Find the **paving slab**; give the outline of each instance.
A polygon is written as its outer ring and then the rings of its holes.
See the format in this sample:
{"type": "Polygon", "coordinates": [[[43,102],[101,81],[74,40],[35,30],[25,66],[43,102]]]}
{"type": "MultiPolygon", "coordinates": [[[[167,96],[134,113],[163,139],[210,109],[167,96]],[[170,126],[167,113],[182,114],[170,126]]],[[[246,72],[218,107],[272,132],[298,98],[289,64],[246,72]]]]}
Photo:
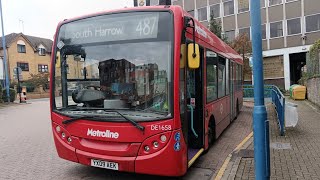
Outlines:
{"type": "MultiPolygon", "coordinates": [[[[306,100],[304,101],[294,101],[298,106],[298,112],[299,120],[296,127],[286,128],[285,136],[280,136],[279,133],[275,110],[270,103],[267,107],[268,111],[268,118],[270,121],[270,151],[271,175],[270,179],[320,179],[320,109],[306,100]]],[[[254,157],[241,157],[239,164],[229,164],[225,172],[222,179],[254,179],[254,157]],[[236,172],[235,174],[229,172],[236,172]]],[[[253,140],[252,143],[247,147],[244,148],[248,150],[253,150],[253,140]]],[[[289,98],[285,100],[292,102],[289,98]]]]}

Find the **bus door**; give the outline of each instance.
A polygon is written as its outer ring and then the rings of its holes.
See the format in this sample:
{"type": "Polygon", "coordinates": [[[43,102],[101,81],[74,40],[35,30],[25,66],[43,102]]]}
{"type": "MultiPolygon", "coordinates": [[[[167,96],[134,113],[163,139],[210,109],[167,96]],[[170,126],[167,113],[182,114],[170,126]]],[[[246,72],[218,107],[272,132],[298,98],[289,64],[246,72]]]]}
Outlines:
{"type": "Polygon", "coordinates": [[[231,60],[230,62],[230,72],[229,70],[230,74],[229,82],[230,84],[230,100],[231,108],[230,106],[231,112],[230,110],[231,115],[230,118],[231,116],[231,121],[233,121],[235,117],[235,111],[234,106],[235,108],[234,103],[235,105],[234,99],[235,95],[234,97],[234,91],[235,93],[234,88],[235,88],[234,85],[234,64],[231,60]]]}
{"type": "Polygon", "coordinates": [[[203,112],[204,108],[203,103],[204,105],[203,98],[203,64],[204,50],[200,47],[200,67],[197,69],[191,69],[187,68],[186,77],[186,91],[187,101],[188,135],[188,154],[189,166],[191,159],[196,159],[195,157],[201,154],[203,150],[204,144],[204,119],[203,112]]]}

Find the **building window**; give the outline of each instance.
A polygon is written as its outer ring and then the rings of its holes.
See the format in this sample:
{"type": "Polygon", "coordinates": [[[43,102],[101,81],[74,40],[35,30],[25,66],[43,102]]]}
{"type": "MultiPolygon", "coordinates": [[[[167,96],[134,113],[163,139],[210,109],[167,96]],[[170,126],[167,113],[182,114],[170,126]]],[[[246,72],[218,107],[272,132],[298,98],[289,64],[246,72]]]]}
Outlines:
{"type": "Polygon", "coordinates": [[[249,11],[249,0],[238,0],[238,13],[249,11]]]}
{"type": "Polygon", "coordinates": [[[283,30],[282,21],[278,22],[270,23],[270,38],[280,37],[283,36],[283,30]]]}
{"type": "Polygon", "coordinates": [[[41,56],[45,56],[46,54],[46,50],[44,48],[40,48],[38,49],[39,51],[39,55],[41,56]]]}
{"type": "Polygon", "coordinates": [[[214,18],[216,18],[220,17],[220,4],[214,4],[216,5],[211,5],[210,8],[210,15],[213,15],[214,18]]]}
{"type": "Polygon", "coordinates": [[[48,72],[48,65],[40,65],[39,63],[38,68],[38,72],[48,72]]]}
{"type": "Polygon", "coordinates": [[[159,0],[150,0],[150,6],[154,6],[159,5],[159,0]]]}
{"type": "Polygon", "coordinates": [[[261,33],[262,39],[266,39],[266,24],[262,24],[264,25],[261,25],[262,35],[261,33]]]}
{"type": "Polygon", "coordinates": [[[17,49],[18,53],[26,53],[26,49],[25,45],[19,44],[17,44],[17,49]]]}
{"type": "Polygon", "coordinates": [[[243,28],[239,29],[239,34],[246,34],[249,39],[250,39],[251,35],[250,37],[250,27],[245,27],[247,28],[243,28]]]}
{"type": "Polygon", "coordinates": [[[295,19],[287,20],[287,27],[288,35],[299,34],[301,33],[301,23],[300,18],[295,19]]]}
{"type": "Polygon", "coordinates": [[[318,15],[307,16],[306,19],[306,32],[309,32],[316,31],[320,30],[320,14],[316,14],[318,15]]]}
{"type": "Polygon", "coordinates": [[[224,16],[226,16],[234,14],[234,1],[232,0],[233,1],[224,2],[224,16]]]}
{"type": "Polygon", "coordinates": [[[260,5],[261,7],[265,7],[265,0],[260,0],[260,5]]]}
{"type": "Polygon", "coordinates": [[[229,42],[233,41],[235,38],[235,31],[233,30],[229,31],[226,31],[225,34],[226,37],[229,42]]]}
{"type": "Polygon", "coordinates": [[[17,65],[17,67],[20,67],[22,71],[29,71],[29,68],[28,63],[22,63],[18,62],[17,65]]]}
{"type": "Polygon", "coordinates": [[[282,0],[269,0],[269,6],[281,4],[282,2],[282,0]]]}
{"type": "Polygon", "coordinates": [[[190,14],[193,18],[194,16],[194,10],[191,10],[187,12],[190,14]]]}
{"type": "Polygon", "coordinates": [[[201,21],[206,21],[207,19],[207,7],[205,7],[197,9],[198,15],[198,20],[201,21]]]}

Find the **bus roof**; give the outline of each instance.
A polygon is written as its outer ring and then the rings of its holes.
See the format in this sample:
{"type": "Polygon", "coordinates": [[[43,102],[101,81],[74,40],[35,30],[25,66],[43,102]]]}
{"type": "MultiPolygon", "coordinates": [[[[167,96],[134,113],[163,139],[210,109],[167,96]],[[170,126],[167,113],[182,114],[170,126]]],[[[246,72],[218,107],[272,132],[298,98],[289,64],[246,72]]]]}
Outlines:
{"type": "MultiPolygon", "coordinates": [[[[201,39],[208,45],[213,48],[212,50],[221,55],[225,57],[233,60],[241,64],[243,63],[243,60],[241,56],[227,44],[220,39],[206,27],[198,21],[194,19],[196,26],[196,36],[201,39]]],[[[181,6],[173,5],[166,5],[164,6],[153,6],[135,7],[116,9],[107,11],[103,11],[91,14],[89,14],[72,18],[68,19],[64,19],[66,20],[60,22],[57,29],[63,24],[80,19],[86,18],[94,16],[112,13],[118,13],[123,12],[151,10],[166,10],[164,9],[170,10],[174,13],[178,11],[182,11],[182,15],[192,17],[189,13],[183,10],[181,6]]],[[[189,32],[191,32],[190,27],[188,31],[189,32]]]]}

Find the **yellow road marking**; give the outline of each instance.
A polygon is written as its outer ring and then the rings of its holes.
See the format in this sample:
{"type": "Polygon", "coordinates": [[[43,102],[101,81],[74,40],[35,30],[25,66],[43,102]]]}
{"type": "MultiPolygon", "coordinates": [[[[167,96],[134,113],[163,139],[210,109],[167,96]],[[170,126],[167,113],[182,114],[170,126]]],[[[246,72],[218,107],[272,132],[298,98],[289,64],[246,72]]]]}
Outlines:
{"type": "Polygon", "coordinates": [[[230,153],[225,160],[223,164],[215,178],[215,180],[220,180],[222,177],[226,168],[227,168],[227,166],[232,156],[230,153]]]}
{"type": "Polygon", "coordinates": [[[201,154],[204,150],[202,147],[197,153],[188,163],[188,169],[190,167],[201,154]]]}
{"type": "Polygon", "coordinates": [[[251,132],[240,144],[236,147],[234,151],[238,150],[253,136],[253,132],[251,132]]]}
{"type": "MultiPolygon", "coordinates": [[[[213,178],[211,179],[217,180],[221,180],[222,177],[231,159],[232,155],[232,153],[230,153],[225,160],[222,166],[219,170],[215,178],[213,178]]],[[[234,152],[238,150],[253,136],[253,132],[251,132],[237,147],[232,151],[234,152]]]]}

